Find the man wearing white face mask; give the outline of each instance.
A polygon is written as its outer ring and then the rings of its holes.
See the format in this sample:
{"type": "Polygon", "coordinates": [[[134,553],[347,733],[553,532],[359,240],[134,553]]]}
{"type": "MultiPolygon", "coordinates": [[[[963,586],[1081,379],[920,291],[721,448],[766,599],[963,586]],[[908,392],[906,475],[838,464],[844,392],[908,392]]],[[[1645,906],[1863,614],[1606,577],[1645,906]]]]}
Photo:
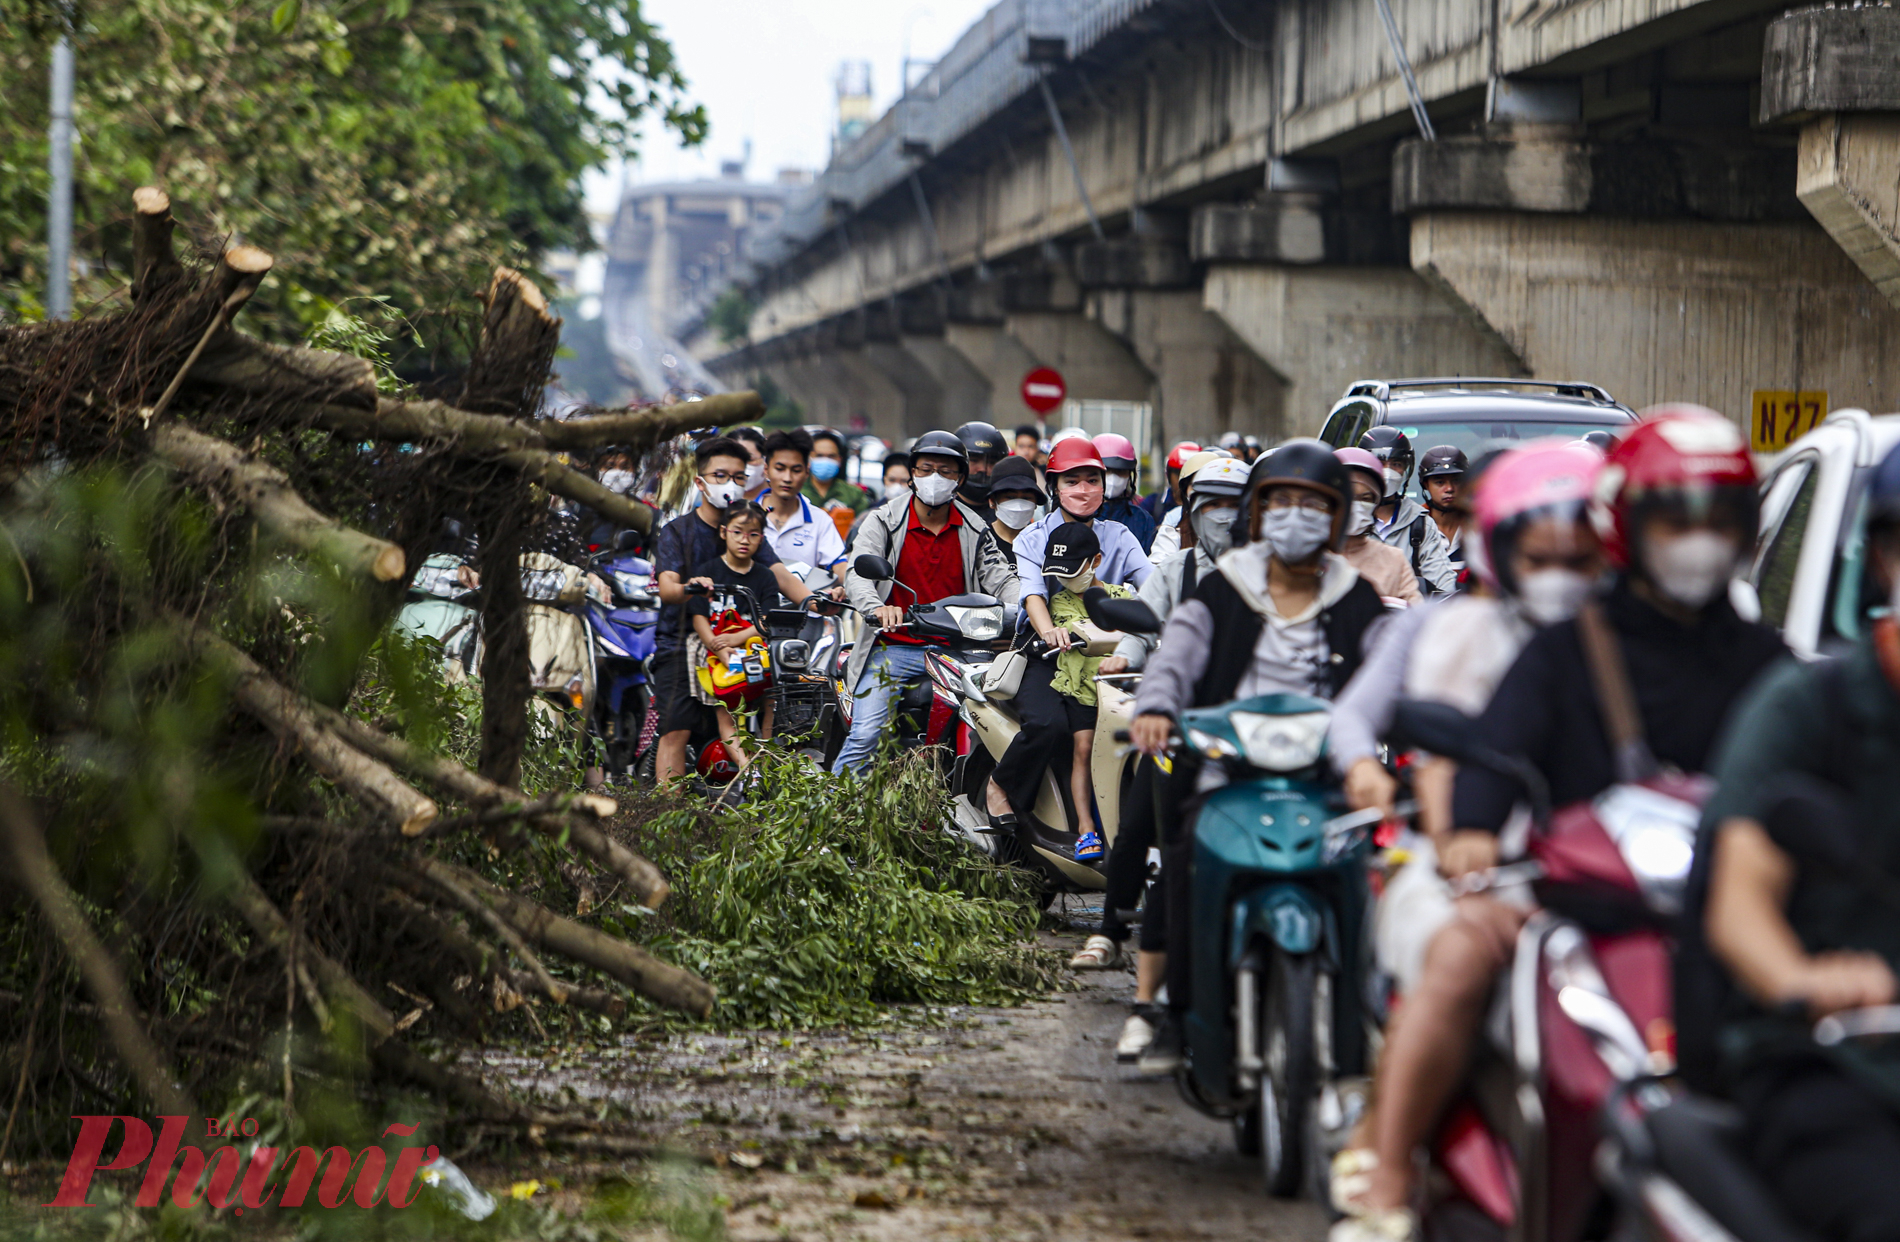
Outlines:
{"type": "Polygon", "coordinates": [[[989,532],[1005,553],[1013,555],[1013,546],[1017,535],[1035,521],[1038,510],[1047,500],[1038,482],[1035,466],[1019,456],[1011,455],[997,464],[991,473],[988,494],[991,508],[996,515],[989,532]]]}
{"type": "Polygon", "coordinates": [[[742,446],[748,452],[748,462],[745,478],[745,500],[760,501],[769,484],[764,453],[765,434],[758,428],[748,426],[733,429],[728,433],[729,437],[742,446]]]}

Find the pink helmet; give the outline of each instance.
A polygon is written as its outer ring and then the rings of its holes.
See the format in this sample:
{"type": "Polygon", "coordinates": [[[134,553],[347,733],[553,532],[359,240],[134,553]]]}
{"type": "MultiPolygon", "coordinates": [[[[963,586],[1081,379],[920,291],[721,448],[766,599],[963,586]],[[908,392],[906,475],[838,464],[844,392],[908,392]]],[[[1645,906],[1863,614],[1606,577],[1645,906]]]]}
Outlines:
{"type": "Polygon", "coordinates": [[[1603,458],[1595,449],[1553,437],[1534,441],[1504,452],[1482,466],[1471,499],[1478,555],[1466,557],[1472,568],[1492,589],[1514,590],[1515,584],[1508,579],[1512,540],[1529,518],[1546,514],[1584,516],[1603,458]]]}
{"type": "Polygon", "coordinates": [[[1357,447],[1346,447],[1335,450],[1335,457],[1350,470],[1359,470],[1369,475],[1376,486],[1380,495],[1384,496],[1385,486],[1382,463],[1371,451],[1357,447]]]}
{"type": "Polygon", "coordinates": [[[1106,468],[1110,470],[1134,470],[1139,457],[1131,441],[1120,435],[1112,433],[1104,433],[1093,438],[1093,444],[1100,455],[1106,468]]]}

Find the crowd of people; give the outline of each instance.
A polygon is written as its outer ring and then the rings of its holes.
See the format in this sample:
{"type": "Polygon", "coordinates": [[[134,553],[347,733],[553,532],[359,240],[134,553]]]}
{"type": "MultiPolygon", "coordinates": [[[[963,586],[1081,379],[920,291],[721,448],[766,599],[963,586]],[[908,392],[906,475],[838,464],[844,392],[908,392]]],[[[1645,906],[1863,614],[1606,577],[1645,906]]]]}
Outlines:
{"type": "MultiPolygon", "coordinates": [[[[1730,421],[1699,407],[1662,407],[1618,437],[1512,442],[1474,458],[1453,445],[1414,445],[1399,427],[1377,426],[1350,448],[1299,438],[1265,450],[1249,436],[1173,447],[1156,487],[1141,495],[1138,452],[1126,438],[973,425],[930,433],[884,459],[879,497],[841,477],[848,447],[836,432],[714,436],[695,446],[695,507],[663,529],[654,548],[662,616],[656,663],[663,780],[680,774],[687,735],[706,725],[686,687],[680,609],[690,583],[739,582],[798,602],[810,589],[783,569],[791,561],[833,570],[841,597],[872,622],[845,672],[855,710],[834,771],[858,773],[877,755],[900,687],[925,675],[923,650],[904,633],[905,608],[972,591],[995,596],[1057,658],[1029,663],[1014,699],[1021,729],[995,766],[983,808],[998,832],[1031,812],[1044,771],[1068,762],[1079,821],[1075,860],[1106,862],[1103,923],[1072,960],[1078,970],[1122,967],[1140,908],[1136,999],[1116,1054],[1158,1074],[1177,1068],[1190,979],[1185,952],[1193,817],[1222,770],[1163,762],[1182,712],[1282,690],[1334,701],[1329,755],[1349,806],[1394,814],[1400,793],[1387,742],[1400,699],[1441,700],[1474,718],[1474,737],[1533,765],[1557,807],[1587,801],[1634,774],[1667,770],[1715,775],[1683,945],[1719,1003],[1684,1023],[1684,1070],[1739,1103],[1749,1117],[1750,1154],[1796,1218],[1831,1237],[1900,1238],[1900,1189],[1871,1173],[1900,1157],[1900,1078],[1889,1055],[1821,1056],[1791,1033],[1833,1010],[1895,1001],[1900,902],[1801,868],[1767,830],[1769,776],[1796,771],[1834,782],[1861,814],[1869,865],[1888,869],[1900,849],[1900,630],[1900,454],[1882,465],[1869,493],[1866,571],[1887,602],[1845,662],[1795,665],[1775,632],[1736,610],[1728,588],[1754,547],[1758,479],[1746,444],[1730,421]],[[1087,814],[1097,675],[1141,673],[1130,737],[1140,757],[1110,850],[1087,814]],[[1107,658],[1069,651],[1085,590],[1141,599],[1165,624],[1158,634],[1128,634],[1107,658]],[[1633,692],[1625,726],[1614,727],[1591,668],[1605,645],[1618,653],[1633,692]],[[852,569],[861,554],[883,558],[893,574],[873,580],[852,569]],[[1867,1171],[1850,1193],[1835,1186],[1843,1170],[1867,1171]],[[1162,853],[1161,880],[1149,884],[1149,852],[1162,853]]],[[[1521,790],[1499,773],[1420,754],[1407,776],[1418,808],[1409,861],[1387,884],[1375,919],[1375,956],[1401,999],[1386,1034],[1367,1113],[1331,1170],[1338,1242],[1417,1238],[1417,1157],[1468,1064],[1495,987],[1534,901],[1526,885],[1463,886],[1521,851],[1521,790]]],[[[709,649],[744,637],[704,632],[709,649]]]]}

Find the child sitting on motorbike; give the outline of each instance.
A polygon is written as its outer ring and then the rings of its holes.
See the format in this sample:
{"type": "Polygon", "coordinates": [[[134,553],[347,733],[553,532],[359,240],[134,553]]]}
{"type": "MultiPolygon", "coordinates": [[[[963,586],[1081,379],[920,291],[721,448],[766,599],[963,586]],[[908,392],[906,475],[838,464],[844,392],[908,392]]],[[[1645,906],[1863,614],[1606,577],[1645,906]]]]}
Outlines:
{"type": "MultiPolygon", "coordinates": [[[[781,605],[780,587],[772,571],[754,560],[765,538],[766,511],[755,501],[729,508],[717,532],[723,549],[720,555],[695,566],[689,583],[704,585],[710,594],[690,596],[686,607],[696,634],[711,656],[721,659],[727,650],[743,649],[747,642],[760,636],[755,625],[718,633],[712,625],[713,597],[723,587],[742,587],[751,593],[761,613],[781,605]]],[[[730,710],[721,704],[716,710],[718,732],[735,759],[742,764],[748,761],[735,739],[739,731],[730,710]]],[[[768,699],[764,706],[759,737],[769,740],[772,728],[772,702],[768,699]]],[[[811,591],[797,583],[794,603],[802,603],[811,591]]]]}
{"type": "MultiPolygon", "coordinates": [[[[1098,697],[1093,679],[1105,658],[1086,656],[1082,650],[1070,649],[1059,653],[1051,688],[1060,694],[1072,734],[1071,792],[1081,833],[1075,847],[1075,860],[1085,862],[1099,859],[1104,851],[1101,833],[1097,831],[1090,762],[1098,697]]],[[[1047,603],[1053,624],[1065,630],[1089,624],[1083,593],[1096,584],[1095,573],[1102,560],[1099,540],[1089,525],[1071,521],[1056,528],[1050,535],[1043,564],[1044,579],[1060,584],[1047,603]]],[[[1133,593],[1129,587],[1102,583],[1104,591],[1117,598],[1129,598],[1133,593]]]]}

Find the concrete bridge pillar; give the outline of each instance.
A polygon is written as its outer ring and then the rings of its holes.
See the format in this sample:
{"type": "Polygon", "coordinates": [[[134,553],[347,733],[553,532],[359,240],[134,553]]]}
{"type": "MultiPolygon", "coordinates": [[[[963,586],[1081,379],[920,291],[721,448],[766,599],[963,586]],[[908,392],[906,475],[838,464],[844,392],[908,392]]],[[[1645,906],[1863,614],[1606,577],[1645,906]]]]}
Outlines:
{"type": "Polygon", "coordinates": [[[1520,362],[1492,331],[1483,330],[1415,273],[1396,267],[1303,266],[1219,264],[1208,267],[1202,304],[1282,378],[1278,435],[1316,435],[1329,408],[1354,380],[1442,375],[1509,376],[1523,373],[1520,362]]]}
{"type": "MultiPolygon", "coordinates": [[[[1018,311],[1006,315],[1004,330],[1020,347],[1023,353],[1062,372],[1071,399],[1147,402],[1155,400],[1154,376],[1117,336],[1080,311],[1018,311]]],[[[1017,374],[1011,388],[1020,387],[1021,374],[1017,374]]]]}
{"type": "Polygon", "coordinates": [[[1900,395],[1900,314],[1823,230],[1806,223],[1718,223],[1696,220],[1639,220],[1560,214],[1428,211],[1412,217],[1412,260],[1417,271],[1499,336],[1536,379],[1595,381],[1635,408],[1667,400],[1695,400],[1747,422],[1756,390],[1825,390],[1830,406],[1889,408],[1900,395]]]}
{"type": "Polygon", "coordinates": [[[829,424],[843,430],[862,427],[894,443],[907,437],[907,400],[904,392],[863,348],[840,347],[823,355],[826,365],[837,378],[846,405],[841,416],[829,424]]]}
{"type": "Polygon", "coordinates": [[[841,425],[849,420],[851,401],[847,377],[818,350],[808,349],[793,352],[783,365],[784,376],[781,382],[788,395],[800,403],[809,422],[827,425],[841,425]]]}
{"type": "Polygon", "coordinates": [[[991,382],[959,351],[950,344],[944,335],[905,335],[900,337],[900,346],[935,382],[939,391],[939,417],[945,430],[970,421],[996,422],[993,412],[995,405],[991,382]]]}
{"type": "Polygon", "coordinates": [[[1005,329],[1000,314],[994,322],[949,322],[945,324],[943,342],[947,350],[987,386],[990,421],[1007,431],[1022,422],[1033,420],[1033,414],[1021,403],[1020,386],[1028,372],[1046,364],[1005,329]]]}
{"type": "Polygon", "coordinates": [[[1126,344],[1152,375],[1157,440],[1165,444],[1187,439],[1210,444],[1228,430],[1255,434],[1271,440],[1284,437],[1283,379],[1216,315],[1204,309],[1200,288],[1160,290],[1138,289],[1101,290],[1089,296],[1088,315],[1126,344]]]}

